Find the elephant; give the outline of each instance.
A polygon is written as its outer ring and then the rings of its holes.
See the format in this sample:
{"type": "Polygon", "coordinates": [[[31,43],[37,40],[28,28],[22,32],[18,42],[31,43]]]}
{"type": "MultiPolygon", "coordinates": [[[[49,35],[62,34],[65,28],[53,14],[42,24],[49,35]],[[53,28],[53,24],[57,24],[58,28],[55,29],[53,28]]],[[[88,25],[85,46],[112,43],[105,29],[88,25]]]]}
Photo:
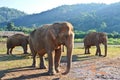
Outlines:
{"type": "Polygon", "coordinates": [[[35,67],[36,63],[35,56],[36,58],[36,54],[38,54],[40,58],[40,68],[46,68],[44,64],[44,57],[43,57],[46,52],[48,56],[48,70],[47,74],[49,75],[53,75],[57,72],[58,74],[59,70],[58,67],[59,67],[61,56],[61,45],[63,45],[67,48],[66,52],[67,50],[67,68],[65,72],[63,73],[64,75],[68,73],[69,73],[71,67],[72,57],[72,52],[74,44],[74,32],[72,24],[69,22],[56,22],[58,23],[49,24],[45,24],[42,26],[36,29],[30,33],[29,37],[29,41],[30,49],[32,53],[33,57],[33,61],[32,66],[35,67]]]}
{"type": "Polygon", "coordinates": [[[107,55],[107,38],[108,38],[106,33],[102,32],[90,32],[92,33],[88,33],[85,37],[84,40],[85,54],[90,54],[89,48],[92,46],[96,46],[97,50],[96,48],[96,55],[102,56],[101,53],[100,44],[103,44],[104,45],[105,53],[104,57],[108,56],[107,55]]]}
{"type": "Polygon", "coordinates": [[[24,35],[26,34],[22,34],[16,33],[18,34],[15,34],[7,38],[6,46],[7,48],[7,54],[12,54],[12,51],[15,46],[22,46],[23,50],[24,50],[24,54],[28,54],[27,50],[28,38],[30,36],[24,35]]]}

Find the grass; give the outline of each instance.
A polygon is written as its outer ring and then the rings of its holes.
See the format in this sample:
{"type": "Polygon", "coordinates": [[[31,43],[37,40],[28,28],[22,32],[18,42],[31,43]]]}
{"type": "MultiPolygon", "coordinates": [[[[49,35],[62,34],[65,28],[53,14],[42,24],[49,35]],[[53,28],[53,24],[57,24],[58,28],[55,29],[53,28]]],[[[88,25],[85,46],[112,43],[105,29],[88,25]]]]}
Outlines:
{"type": "MultiPolygon", "coordinates": [[[[9,69],[22,67],[29,66],[32,64],[32,59],[29,53],[28,55],[23,54],[22,55],[23,51],[21,47],[17,47],[14,49],[13,50],[13,55],[6,55],[6,47],[5,43],[0,43],[0,72],[1,70],[5,70],[9,69]]],[[[73,61],[81,61],[91,59],[94,57],[94,58],[98,58],[93,55],[95,55],[95,51],[96,49],[97,48],[93,47],[90,49],[91,53],[90,55],[84,55],[84,51],[83,44],[79,43],[75,43],[75,46],[73,50],[73,61]]],[[[120,56],[120,46],[118,45],[109,45],[108,48],[108,54],[107,58],[111,58],[120,56]]],[[[66,51],[62,53],[62,61],[66,61],[66,51]]],[[[101,46],[102,54],[104,53],[104,46],[101,46]]],[[[37,61],[39,61],[38,59],[37,57],[37,61]]],[[[30,52],[30,50],[27,51],[30,52]]]]}
{"type": "Polygon", "coordinates": [[[4,38],[0,37],[0,42],[4,42],[8,39],[6,38],[4,38]]]}

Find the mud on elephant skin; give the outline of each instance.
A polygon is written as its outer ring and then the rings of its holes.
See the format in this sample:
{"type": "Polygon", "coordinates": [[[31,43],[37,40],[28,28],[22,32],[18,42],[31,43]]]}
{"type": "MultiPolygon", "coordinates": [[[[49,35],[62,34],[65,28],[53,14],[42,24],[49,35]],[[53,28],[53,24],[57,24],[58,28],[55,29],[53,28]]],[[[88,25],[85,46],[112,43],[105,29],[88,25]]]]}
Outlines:
{"type": "Polygon", "coordinates": [[[59,72],[59,69],[58,68],[60,63],[61,55],[61,45],[62,45],[66,46],[67,50],[67,68],[65,72],[63,73],[66,74],[70,71],[72,58],[72,52],[74,44],[74,33],[72,24],[68,22],[63,22],[59,23],[49,24],[44,25],[41,27],[35,30],[30,34],[29,39],[30,48],[33,55],[33,62],[32,66],[34,66],[35,68],[36,62],[35,58],[37,53],[39,54],[40,58],[40,68],[45,68],[44,62],[44,58],[43,57],[46,52],[48,55],[48,74],[51,75],[55,74],[55,70],[57,72],[59,72]]]}
{"type": "Polygon", "coordinates": [[[28,38],[30,36],[28,36],[24,34],[15,34],[9,37],[8,38],[6,44],[7,50],[7,54],[12,54],[12,51],[14,47],[18,46],[22,46],[24,53],[24,54],[28,54],[27,50],[28,38]]]}
{"type": "Polygon", "coordinates": [[[103,44],[104,45],[105,53],[104,57],[107,56],[107,37],[106,33],[102,32],[90,32],[92,33],[88,33],[85,37],[84,40],[85,54],[90,54],[90,51],[89,50],[91,46],[96,46],[97,50],[96,48],[96,55],[102,56],[101,53],[100,44],[103,44]]]}

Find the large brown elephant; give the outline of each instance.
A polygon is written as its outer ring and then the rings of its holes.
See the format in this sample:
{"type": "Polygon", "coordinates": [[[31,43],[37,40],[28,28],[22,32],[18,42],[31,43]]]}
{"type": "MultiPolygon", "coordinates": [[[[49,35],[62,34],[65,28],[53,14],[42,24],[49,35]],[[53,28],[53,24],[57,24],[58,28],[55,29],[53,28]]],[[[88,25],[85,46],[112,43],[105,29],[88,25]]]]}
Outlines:
{"type": "Polygon", "coordinates": [[[23,50],[24,50],[24,54],[27,54],[28,53],[27,50],[28,38],[29,37],[23,34],[15,34],[13,35],[9,37],[8,37],[6,45],[7,44],[6,46],[7,48],[7,54],[12,54],[12,51],[15,46],[22,46],[23,50]]]}
{"type": "Polygon", "coordinates": [[[72,58],[72,51],[74,44],[74,33],[72,24],[68,22],[63,22],[59,23],[49,24],[44,25],[41,27],[35,30],[30,34],[29,39],[30,48],[33,55],[33,62],[32,66],[34,66],[35,68],[36,62],[35,58],[37,53],[39,54],[40,58],[40,68],[45,68],[44,61],[43,57],[46,52],[48,55],[48,74],[51,75],[55,74],[55,71],[58,72],[59,72],[59,71],[58,67],[60,63],[61,53],[61,45],[65,45],[67,49],[67,68],[65,73],[63,74],[67,74],[70,70],[72,58]],[[55,70],[54,69],[55,67],[55,70]]]}
{"type": "Polygon", "coordinates": [[[102,43],[104,45],[105,51],[105,55],[103,56],[107,56],[107,35],[105,33],[101,32],[92,32],[88,34],[87,34],[84,39],[85,55],[86,54],[90,54],[89,48],[92,46],[96,46],[97,50],[96,48],[96,55],[102,56],[101,53],[100,44],[102,43]]]}

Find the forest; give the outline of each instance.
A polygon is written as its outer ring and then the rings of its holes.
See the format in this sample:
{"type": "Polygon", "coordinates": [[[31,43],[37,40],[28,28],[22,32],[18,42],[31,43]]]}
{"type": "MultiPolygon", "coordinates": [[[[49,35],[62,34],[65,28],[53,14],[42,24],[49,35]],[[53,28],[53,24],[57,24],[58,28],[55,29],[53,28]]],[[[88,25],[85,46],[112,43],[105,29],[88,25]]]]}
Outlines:
{"type": "Polygon", "coordinates": [[[40,13],[34,14],[28,14],[18,10],[12,8],[2,7],[0,9],[0,31],[8,31],[6,30],[13,31],[20,31],[24,32],[28,34],[33,30],[38,27],[39,27],[44,24],[50,24],[56,22],[68,21],[72,23],[74,27],[75,33],[75,39],[79,40],[80,39],[84,38],[86,34],[93,31],[100,32],[106,32],[108,36],[109,39],[116,40],[117,37],[117,41],[120,37],[120,17],[120,3],[115,3],[107,5],[108,4],[103,4],[91,3],[89,4],[84,4],[66,5],[59,6],[57,7],[40,13]]]}
{"type": "Polygon", "coordinates": [[[21,27],[21,26],[30,27],[36,27],[40,26],[44,24],[48,24],[61,21],[68,21],[72,23],[73,25],[75,30],[83,31],[87,32],[89,30],[93,30],[105,32],[109,33],[116,32],[120,33],[120,22],[119,24],[120,20],[120,3],[115,3],[107,5],[108,4],[100,4],[93,3],[89,4],[83,4],[69,5],[65,5],[59,6],[55,8],[39,13],[35,14],[29,14],[29,15],[25,13],[18,10],[9,8],[5,8],[5,7],[1,9],[0,7],[0,27],[2,27],[6,26],[8,22],[13,22],[16,26],[21,27]],[[4,20],[1,20],[2,19],[4,20]]]}
{"type": "MultiPolygon", "coordinates": [[[[25,27],[19,27],[15,26],[13,22],[9,23],[8,23],[6,27],[0,29],[0,31],[21,31],[25,33],[26,34],[30,34],[30,32],[31,32],[38,27],[31,27],[33,28],[25,27]]],[[[111,33],[106,33],[108,37],[108,44],[110,44],[119,45],[120,43],[120,34],[117,32],[113,32],[111,33]]],[[[78,43],[83,43],[83,40],[86,35],[91,32],[98,32],[95,30],[88,30],[87,32],[83,31],[74,30],[76,31],[74,31],[75,33],[75,42],[78,43]]],[[[3,39],[0,39],[0,41],[3,41],[3,39]]]]}

